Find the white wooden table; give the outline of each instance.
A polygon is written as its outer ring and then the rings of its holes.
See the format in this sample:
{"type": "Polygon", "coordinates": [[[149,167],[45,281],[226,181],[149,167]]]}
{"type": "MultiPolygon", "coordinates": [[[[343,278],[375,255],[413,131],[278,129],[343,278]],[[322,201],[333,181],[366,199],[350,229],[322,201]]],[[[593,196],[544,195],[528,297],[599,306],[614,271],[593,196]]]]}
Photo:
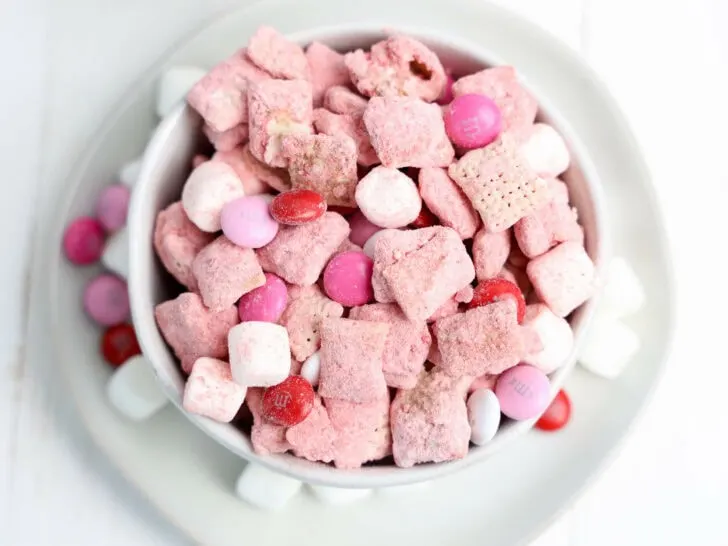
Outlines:
{"type": "MultiPolygon", "coordinates": [[[[681,293],[679,327],[670,368],[653,401],[615,463],[584,499],[538,542],[537,546],[727,545],[724,520],[728,503],[728,445],[725,423],[714,435],[715,424],[725,413],[728,362],[719,340],[726,338],[724,271],[726,244],[719,245],[728,176],[726,168],[726,75],[728,71],[728,38],[717,38],[728,21],[728,6],[720,0],[673,0],[673,4],[641,0],[512,0],[509,5],[545,26],[582,53],[601,71],[629,116],[648,156],[670,225],[678,278],[685,290],[681,293]]],[[[6,194],[0,201],[3,257],[0,268],[3,291],[0,334],[0,544],[9,546],[186,544],[186,540],[166,524],[95,450],[61,396],[43,397],[39,385],[53,379],[52,363],[29,363],[24,360],[24,346],[41,340],[24,339],[28,263],[30,259],[35,196],[67,169],[100,120],[135,76],[173,41],[213,13],[236,4],[229,0],[65,0],[4,0],[0,17],[0,60],[5,74],[0,91],[0,163],[6,170],[0,183],[6,194]],[[69,110],[78,113],[71,122],[57,114],[69,110]]]]}

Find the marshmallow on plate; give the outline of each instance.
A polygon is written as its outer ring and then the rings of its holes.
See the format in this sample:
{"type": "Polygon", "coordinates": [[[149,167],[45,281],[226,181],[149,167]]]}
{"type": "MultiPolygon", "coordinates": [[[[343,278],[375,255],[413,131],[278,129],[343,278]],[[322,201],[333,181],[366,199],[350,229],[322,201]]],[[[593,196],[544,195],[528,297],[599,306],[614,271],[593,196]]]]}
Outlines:
{"type": "Polygon", "coordinates": [[[167,404],[168,399],[160,387],[154,374],[151,363],[142,355],[137,355],[129,359],[116,369],[108,381],[106,387],[107,398],[117,411],[133,421],[141,421],[150,417],[167,404]]]}
{"type": "Polygon", "coordinates": [[[156,106],[156,112],[159,117],[163,118],[172,111],[175,106],[185,98],[187,94],[194,85],[206,75],[206,71],[200,68],[192,66],[173,66],[166,70],[162,75],[157,85],[156,106]]]}
{"type": "Polygon", "coordinates": [[[238,497],[256,507],[260,509],[273,511],[282,509],[301,489],[302,483],[279,472],[271,470],[261,465],[253,463],[248,463],[238,478],[235,487],[238,497]]]}
{"type": "Polygon", "coordinates": [[[644,305],[646,297],[644,289],[631,265],[623,258],[618,256],[613,258],[608,265],[606,277],[606,284],[603,289],[600,300],[599,313],[619,318],[634,314],[644,305]]]}
{"type": "Polygon", "coordinates": [[[579,364],[584,368],[599,376],[611,379],[619,376],[640,347],[640,339],[632,330],[614,318],[597,314],[594,318],[585,339],[580,348],[578,359],[579,364]]]}
{"type": "Polygon", "coordinates": [[[137,180],[138,180],[142,165],[142,158],[140,157],[124,164],[119,171],[118,176],[120,182],[130,187],[136,184],[137,180]]]}
{"type": "Polygon", "coordinates": [[[532,330],[538,335],[542,347],[539,351],[525,355],[522,360],[547,374],[551,373],[566,363],[574,345],[574,336],[570,325],[565,319],[556,315],[545,304],[532,304],[527,307],[523,326],[532,330]]]}
{"type": "Polygon", "coordinates": [[[264,387],[275,385],[282,382],[289,375],[291,367],[288,334],[286,329],[279,325],[267,322],[250,321],[239,324],[229,330],[228,335],[228,345],[230,365],[233,379],[241,386],[264,387]]]}
{"type": "Polygon", "coordinates": [[[221,230],[220,215],[225,204],[245,195],[243,185],[232,167],[225,163],[211,160],[203,163],[193,170],[187,179],[182,191],[182,205],[187,216],[201,231],[213,233],[221,230]]]}
{"type": "Polygon", "coordinates": [[[102,264],[108,269],[124,279],[128,278],[129,270],[129,244],[128,229],[124,227],[109,236],[105,243],[101,259],[102,264]]]}
{"type": "Polygon", "coordinates": [[[195,361],[185,386],[183,397],[183,408],[188,412],[204,416],[219,422],[227,423],[233,420],[245,400],[246,388],[234,382],[230,370],[230,366],[227,362],[213,358],[201,357],[195,361]]]}
{"type": "Polygon", "coordinates": [[[343,505],[352,503],[370,497],[374,490],[360,488],[356,489],[314,485],[309,484],[309,488],[314,497],[325,504],[332,505],[343,505]]]}
{"type": "Polygon", "coordinates": [[[384,228],[397,228],[406,226],[417,218],[422,206],[422,201],[416,185],[413,180],[403,173],[396,169],[379,166],[374,168],[365,176],[359,182],[356,186],[356,203],[364,215],[371,223],[384,228]]]}

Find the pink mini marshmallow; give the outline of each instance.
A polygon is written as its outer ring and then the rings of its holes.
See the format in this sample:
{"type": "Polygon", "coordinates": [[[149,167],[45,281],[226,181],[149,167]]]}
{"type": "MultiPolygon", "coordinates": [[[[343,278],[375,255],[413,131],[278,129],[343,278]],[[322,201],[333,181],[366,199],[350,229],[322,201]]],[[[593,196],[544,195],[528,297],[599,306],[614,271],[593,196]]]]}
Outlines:
{"type": "Polygon", "coordinates": [[[291,445],[295,455],[311,461],[331,462],[336,455],[336,442],[337,438],[336,431],[331,422],[325,407],[321,404],[321,398],[317,395],[314,400],[314,406],[311,412],[304,421],[287,429],[286,434],[286,439],[291,445]]]}
{"type": "Polygon", "coordinates": [[[232,379],[229,364],[224,361],[207,357],[201,357],[194,362],[183,393],[183,408],[188,412],[204,416],[219,422],[227,423],[233,420],[243,403],[246,396],[246,388],[235,383],[232,379]]]}
{"type": "Polygon", "coordinates": [[[525,256],[531,258],[541,255],[557,244],[567,241],[573,241],[583,245],[584,237],[584,232],[577,219],[577,210],[558,200],[553,200],[546,205],[530,215],[523,218],[514,225],[514,234],[519,247],[525,256]]]}
{"type": "Polygon", "coordinates": [[[313,103],[315,107],[321,106],[323,102],[325,92],[330,88],[334,86],[344,86],[349,84],[350,80],[348,70],[344,62],[344,56],[325,45],[319,42],[314,41],[307,48],[305,53],[310,69],[313,87],[313,103]]]}
{"type": "Polygon", "coordinates": [[[364,215],[371,223],[384,228],[394,228],[405,227],[416,219],[420,212],[422,205],[422,201],[416,185],[413,180],[399,170],[378,166],[373,169],[357,183],[355,193],[356,203],[364,215]]]}
{"type": "Polygon", "coordinates": [[[374,165],[379,163],[379,159],[371,144],[366,128],[363,121],[363,113],[358,113],[343,115],[338,115],[321,108],[314,110],[313,114],[315,127],[318,132],[329,135],[344,135],[349,137],[354,140],[357,148],[357,163],[366,167],[374,165]]]}
{"type": "Polygon", "coordinates": [[[234,170],[226,163],[211,160],[203,163],[193,170],[184,184],[181,201],[187,217],[202,231],[213,233],[221,229],[220,218],[221,212],[225,204],[245,195],[243,185],[234,170]]]}
{"type": "Polygon", "coordinates": [[[523,358],[524,362],[533,366],[548,374],[563,366],[570,355],[574,346],[574,335],[569,323],[564,319],[555,315],[545,304],[534,304],[527,307],[526,313],[523,323],[524,327],[528,327],[538,336],[540,348],[530,352],[523,358]]]}
{"type": "Polygon", "coordinates": [[[447,136],[440,107],[415,98],[401,97],[375,97],[370,100],[363,117],[364,123],[370,136],[372,145],[383,165],[390,168],[413,167],[421,168],[430,167],[447,167],[454,160],[454,150],[447,136]]]}
{"type": "Polygon", "coordinates": [[[251,430],[251,441],[254,451],[260,455],[266,455],[278,453],[283,453],[291,449],[291,445],[285,438],[287,427],[277,425],[267,422],[262,415],[262,400],[265,388],[248,388],[245,401],[253,417],[253,424],[251,430]]]}
{"type": "Polygon", "coordinates": [[[473,237],[480,223],[480,218],[463,192],[452,180],[448,175],[446,170],[441,168],[424,168],[419,171],[419,191],[422,199],[429,209],[440,221],[442,225],[453,228],[460,235],[461,239],[468,239],[473,237]]]}
{"type": "Polygon", "coordinates": [[[569,167],[570,159],[569,151],[563,138],[552,126],[542,123],[536,123],[530,128],[525,141],[521,146],[520,151],[532,169],[542,177],[555,177],[563,173],[569,167]]]}
{"type": "Polygon", "coordinates": [[[353,92],[347,87],[341,85],[331,87],[326,90],[323,104],[326,109],[337,114],[362,114],[366,108],[368,100],[353,92]]]}
{"type": "Polygon", "coordinates": [[[208,139],[217,151],[230,151],[247,142],[248,136],[248,127],[247,123],[242,123],[226,131],[220,132],[207,125],[203,125],[203,132],[208,139]]]}
{"type": "Polygon", "coordinates": [[[249,196],[261,194],[269,192],[271,188],[262,179],[258,177],[250,167],[244,153],[245,147],[240,146],[229,151],[219,151],[214,154],[212,160],[223,162],[227,164],[233,169],[243,185],[245,195],[249,196]]]}
{"type": "Polygon", "coordinates": [[[309,80],[311,76],[309,64],[302,48],[298,45],[290,41],[272,27],[261,25],[250,39],[247,50],[247,55],[253,63],[270,74],[275,78],[281,78],[291,80],[309,80]]]}
{"type": "Polygon", "coordinates": [[[510,230],[491,233],[482,228],[477,231],[473,240],[472,253],[477,279],[480,281],[495,277],[502,269],[508,258],[511,247],[511,234],[510,230]]]}
{"type": "Polygon", "coordinates": [[[243,147],[242,154],[242,159],[249,170],[254,176],[278,192],[284,192],[290,190],[291,186],[289,174],[286,169],[276,168],[270,166],[258,160],[251,152],[249,143],[243,147]]]}

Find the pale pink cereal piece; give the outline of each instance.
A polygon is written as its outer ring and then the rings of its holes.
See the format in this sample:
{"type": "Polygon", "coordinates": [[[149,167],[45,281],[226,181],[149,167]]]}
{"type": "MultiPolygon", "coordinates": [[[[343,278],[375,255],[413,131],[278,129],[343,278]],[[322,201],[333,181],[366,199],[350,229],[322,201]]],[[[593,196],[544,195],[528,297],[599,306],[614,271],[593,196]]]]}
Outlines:
{"type": "Polygon", "coordinates": [[[187,101],[202,117],[211,128],[219,132],[224,132],[248,121],[248,111],[247,92],[250,82],[258,82],[270,78],[270,74],[260,69],[251,62],[246,55],[245,49],[241,49],[229,58],[214,67],[192,87],[187,96],[187,101]]]}
{"type": "Polygon", "coordinates": [[[265,277],[254,250],[237,246],[221,235],[198,253],[192,264],[192,271],[197,281],[204,304],[213,311],[221,311],[236,303],[241,296],[252,290],[265,284],[265,277]]]}
{"type": "Polygon", "coordinates": [[[210,158],[202,154],[195,154],[197,155],[193,156],[192,163],[192,168],[194,169],[196,168],[203,163],[209,160],[210,158]]]}
{"type": "Polygon", "coordinates": [[[566,183],[558,178],[552,178],[547,180],[552,198],[552,202],[553,201],[564,204],[568,204],[570,200],[568,187],[566,183]]]}
{"type": "Polygon", "coordinates": [[[230,151],[243,144],[248,140],[248,126],[245,122],[226,131],[220,132],[207,125],[203,125],[203,132],[213,146],[218,151],[230,151]]]}
{"type": "Polygon", "coordinates": [[[558,316],[565,317],[591,297],[595,287],[595,269],[593,263],[581,244],[570,241],[562,243],[539,257],[533,259],[528,263],[526,271],[538,297],[558,316]]]}
{"type": "Polygon", "coordinates": [[[480,281],[492,278],[498,275],[508,258],[511,248],[511,234],[510,230],[491,233],[483,229],[479,229],[476,233],[473,240],[472,253],[476,274],[476,278],[480,281]]]}
{"type": "Polygon", "coordinates": [[[218,151],[213,155],[213,159],[226,163],[233,169],[242,182],[246,197],[269,192],[271,188],[254,173],[245,157],[245,146],[241,146],[228,151],[218,151]]]}
{"type": "Polygon", "coordinates": [[[250,145],[246,144],[243,148],[242,153],[242,158],[249,171],[257,178],[275,190],[280,192],[284,192],[291,189],[290,177],[288,171],[285,169],[271,167],[255,158],[250,151],[250,145]]]}
{"type": "Polygon", "coordinates": [[[288,299],[288,304],[278,322],[288,330],[291,351],[295,359],[299,361],[304,361],[320,347],[320,331],[321,321],[328,317],[337,318],[343,315],[344,309],[340,304],[331,300],[323,294],[322,290],[316,285],[302,287],[294,286],[289,286],[288,299]]]}
{"type": "Polygon", "coordinates": [[[256,387],[257,388],[248,388],[245,401],[253,417],[253,425],[251,431],[251,440],[254,450],[257,454],[264,455],[279,453],[283,453],[291,449],[291,446],[286,439],[286,427],[273,424],[266,421],[262,415],[262,400],[265,389],[256,387]]]}
{"type": "Polygon", "coordinates": [[[429,362],[436,366],[440,365],[442,361],[442,357],[437,344],[437,339],[433,334],[432,339],[432,343],[429,350],[427,360],[429,362]]]}
{"type": "Polygon", "coordinates": [[[180,295],[175,299],[158,304],[155,308],[155,318],[162,335],[181,362],[184,371],[189,373],[194,362],[201,357],[224,359],[228,356],[227,334],[229,330],[239,322],[238,310],[233,306],[218,312],[213,311],[204,306],[202,300],[198,294],[188,292],[180,295]]]}
{"type": "Polygon", "coordinates": [[[326,109],[337,114],[362,114],[366,108],[368,100],[352,91],[347,87],[341,85],[331,87],[325,92],[323,105],[326,109]]]}
{"type": "Polygon", "coordinates": [[[321,106],[323,102],[326,91],[335,86],[341,86],[348,85],[350,81],[349,73],[344,61],[344,56],[340,53],[319,42],[314,41],[307,48],[305,53],[310,69],[313,87],[313,103],[315,107],[321,106]]]}
{"type": "Polygon", "coordinates": [[[485,95],[491,98],[497,105],[501,113],[503,132],[512,132],[514,136],[519,139],[525,138],[527,132],[534,122],[538,111],[538,105],[534,96],[519,83],[516,71],[513,66],[499,66],[481,71],[459,79],[453,84],[453,93],[455,97],[472,93],[485,95]]]}
{"type": "Polygon", "coordinates": [[[334,255],[346,252],[354,251],[358,252],[362,252],[362,248],[354,243],[347,237],[341,244],[336,251],[334,255]]]}
{"type": "Polygon", "coordinates": [[[473,380],[468,389],[468,393],[472,392],[479,389],[483,389],[494,390],[498,375],[485,374],[478,377],[473,380]]]}
{"type": "Polygon", "coordinates": [[[310,82],[302,80],[266,80],[249,86],[248,93],[249,114],[250,150],[254,157],[272,167],[286,168],[287,163],[281,152],[280,140],[284,135],[297,133],[312,134],[312,90],[310,82]]]}
{"type": "Polygon", "coordinates": [[[336,455],[336,445],[337,435],[325,408],[322,404],[321,399],[317,394],[314,401],[314,406],[311,412],[304,421],[287,429],[285,437],[292,447],[295,455],[311,461],[331,462],[336,455]]]}
{"type": "Polygon", "coordinates": [[[363,114],[359,113],[344,115],[335,114],[323,108],[315,109],[313,115],[315,129],[320,133],[334,136],[337,135],[344,135],[349,137],[355,142],[357,149],[357,163],[365,167],[371,166],[379,163],[379,159],[371,144],[366,128],[363,121],[363,114]]]}
{"type": "Polygon", "coordinates": [[[446,170],[441,168],[424,168],[419,171],[419,190],[422,198],[429,209],[440,221],[442,225],[453,228],[460,235],[461,239],[468,239],[473,237],[480,223],[480,218],[463,192],[449,177],[446,170]]]}
{"type": "Polygon", "coordinates": [[[432,103],[443,93],[447,79],[445,71],[436,54],[419,41],[405,36],[393,36],[373,45],[369,54],[360,49],[346,54],[345,59],[353,83],[363,95],[371,97],[376,95],[387,96],[405,96],[422,99],[432,103]]]}
{"type": "Polygon", "coordinates": [[[507,264],[519,269],[524,269],[526,266],[529,260],[523,253],[517,243],[515,236],[511,236],[511,249],[507,260],[507,264]]]}
{"type": "Polygon", "coordinates": [[[435,323],[434,331],[442,358],[440,368],[449,375],[456,377],[467,375],[476,377],[485,374],[497,374],[517,364],[525,354],[525,349],[523,329],[518,323],[515,301],[505,300],[468,310],[463,313],[440,319],[435,323]]]}
{"type": "Polygon", "coordinates": [[[462,458],[467,456],[471,431],[469,423],[463,389],[459,381],[438,371],[423,373],[414,389],[398,390],[390,409],[394,459],[397,466],[407,468],[419,463],[432,462],[438,463],[462,458]]]}
{"type": "Polygon", "coordinates": [[[179,200],[158,213],[156,220],[153,241],[155,251],[166,270],[181,284],[191,291],[197,291],[197,284],[191,269],[192,263],[198,252],[214,239],[214,234],[202,232],[188,218],[179,200]]]}
{"type": "Polygon", "coordinates": [[[551,197],[547,182],[536,175],[524,161],[510,136],[503,133],[499,139],[485,147],[468,152],[460,160],[449,167],[449,176],[460,186],[482,218],[486,230],[492,232],[504,231],[522,218],[545,205],[551,197]]]}
{"type": "Polygon", "coordinates": [[[272,27],[261,25],[250,39],[247,50],[247,54],[251,61],[274,77],[292,80],[300,79],[308,81],[311,77],[311,73],[307,58],[300,46],[290,41],[272,27]]]}
{"type": "Polygon", "coordinates": [[[474,293],[474,289],[471,285],[467,285],[461,289],[457,292],[454,297],[455,301],[462,303],[468,303],[473,300],[474,293]]]}
{"type": "Polygon", "coordinates": [[[406,97],[374,97],[369,102],[364,114],[363,119],[373,147],[383,165],[390,168],[413,167],[421,168],[432,167],[447,167],[454,160],[454,150],[446,134],[442,114],[438,105],[427,103],[419,99],[406,97]]]}
{"type": "Polygon", "coordinates": [[[385,390],[377,400],[364,404],[359,404],[333,399],[323,399],[328,415],[336,433],[334,465],[338,468],[353,469],[361,467],[364,463],[381,459],[391,454],[392,439],[389,422],[390,404],[389,392],[385,390]]]}
{"type": "Polygon", "coordinates": [[[527,297],[531,292],[532,286],[525,269],[520,269],[508,264],[506,264],[496,277],[504,278],[517,284],[524,296],[527,297]]]}
{"type": "Polygon", "coordinates": [[[275,274],[292,284],[304,286],[314,284],[317,280],[326,264],[349,234],[350,230],[348,222],[338,213],[328,211],[316,221],[297,226],[287,226],[281,225],[277,235],[269,244],[257,251],[260,262],[267,271],[275,274]]]}
{"type": "Polygon", "coordinates": [[[297,135],[284,136],[281,140],[282,155],[287,161],[293,189],[309,189],[317,192],[324,197],[328,205],[355,207],[354,191],[358,181],[357,166],[357,150],[355,142],[349,136],[338,134],[333,136],[324,134],[314,135],[297,135]]]}
{"type": "Polygon", "coordinates": [[[432,340],[428,327],[424,321],[417,323],[409,321],[404,315],[396,304],[386,304],[376,303],[353,308],[350,312],[349,319],[388,323],[390,327],[384,348],[382,368],[388,386],[398,388],[411,388],[415,385],[426,360],[432,340]]]}
{"type": "Polygon", "coordinates": [[[382,270],[382,275],[395,299],[407,317],[413,321],[424,321],[429,317],[449,298],[472,281],[475,277],[474,267],[465,247],[456,232],[450,228],[438,226],[429,229],[434,230],[431,239],[418,249],[408,254],[382,270]]]}
{"type": "Polygon", "coordinates": [[[584,232],[577,219],[577,210],[562,201],[553,200],[545,206],[518,221],[514,227],[514,234],[519,247],[526,257],[533,258],[544,253],[557,244],[568,241],[573,241],[583,245],[584,239],[584,232]]]}
{"type": "Polygon", "coordinates": [[[390,327],[388,323],[355,320],[340,318],[324,318],[321,324],[321,365],[318,392],[323,397],[359,403],[371,402],[378,399],[387,388],[382,368],[384,350],[390,327]]]}
{"type": "Polygon", "coordinates": [[[219,422],[227,423],[233,420],[242,405],[246,395],[246,388],[234,382],[231,375],[230,366],[227,362],[213,358],[202,357],[195,360],[186,383],[183,395],[183,408],[188,412],[204,416],[219,422]]]}
{"type": "Polygon", "coordinates": [[[439,307],[427,318],[427,322],[430,323],[434,322],[442,318],[453,315],[459,312],[460,307],[460,303],[453,297],[447,300],[439,307]]]}
{"type": "MultiPolygon", "coordinates": [[[[293,358],[291,358],[290,373],[290,375],[300,375],[300,373],[302,366],[302,362],[297,361],[293,358]]],[[[290,341],[290,336],[289,339],[290,341]]]]}

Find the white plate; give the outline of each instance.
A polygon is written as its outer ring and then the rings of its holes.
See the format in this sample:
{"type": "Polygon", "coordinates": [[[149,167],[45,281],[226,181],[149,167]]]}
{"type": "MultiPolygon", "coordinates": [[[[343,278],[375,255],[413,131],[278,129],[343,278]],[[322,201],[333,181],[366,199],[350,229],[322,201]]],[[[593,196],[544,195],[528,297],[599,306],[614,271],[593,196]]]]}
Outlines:
{"type": "MultiPolygon", "coordinates": [[[[595,77],[567,47],[515,15],[485,3],[464,0],[401,2],[370,0],[365,8],[342,2],[262,2],[229,15],[203,30],[142,78],[106,122],[63,189],[48,199],[57,216],[43,231],[34,269],[32,336],[47,336],[51,323],[57,360],[86,426],[101,448],[171,521],[199,543],[277,545],[312,536],[321,545],[392,543],[439,545],[444,543],[509,545],[522,543],[538,534],[556,514],[569,505],[615,451],[657,382],[671,337],[673,320],[672,277],[659,211],[639,149],[615,104],[595,77]],[[614,221],[613,250],[631,260],[647,290],[647,305],[630,323],[641,337],[642,349],[619,380],[604,381],[578,370],[566,384],[576,408],[572,423],[557,435],[531,432],[482,465],[436,482],[427,494],[396,498],[377,496],[346,507],[327,508],[305,496],[298,496],[281,515],[255,512],[236,499],[232,487],[243,462],[206,438],[171,406],[144,424],[131,424],[118,417],[105,402],[104,386],[110,372],[97,355],[98,333],[84,316],[79,303],[83,284],[95,271],[74,269],[59,256],[62,227],[75,215],[89,212],[98,190],[118,167],[141,149],[153,126],[154,82],[164,63],[209,64],[244,44],[247,33],[260,23],[271,23],[284,32],[371,18],[372,13],[383,13],[382,23],[427,27],[481,42],[513,65],[563,113],[588,149],[603,181],[614,221]]],[[[31,345],[31,358],[42,358],[43,344],[31,345]]]]}

